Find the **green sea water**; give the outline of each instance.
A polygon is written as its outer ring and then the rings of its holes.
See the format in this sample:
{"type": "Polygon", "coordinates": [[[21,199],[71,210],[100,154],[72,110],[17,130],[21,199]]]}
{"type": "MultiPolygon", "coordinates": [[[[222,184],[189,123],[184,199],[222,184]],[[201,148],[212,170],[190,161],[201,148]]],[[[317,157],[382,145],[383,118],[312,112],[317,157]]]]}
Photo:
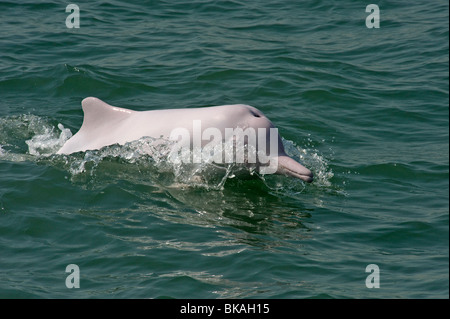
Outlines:
{"type": "Polygon", "coordinates": [[[0,1],[0,298],[449,298],[449,9],[447,1],[379,1],[380,28],[368,28],[366,6],[372,2],[350,1],[76,1],[80,11],[80,28],[66,27],[66,3],[58,1],[0,1]],[[93,95],[113,105],[139,110],[201,107],[241,103],[255,106],[265,113],[278,128],[288,152],[316,174],[312,184],[281,176],[267,175],[245,180],[231,174],[195,179],[193,172],[140,153],[145,141],[65,156],[55,154],[70,134],[75,134],[83,122],[81,99],[93,95]],[[80,287],[69,289],[66,284],[68,264],[76,264],[80,270],[80,287]],[[380,288],[368,288],[366,267],[373,263],[379,267],[380,288]]]}

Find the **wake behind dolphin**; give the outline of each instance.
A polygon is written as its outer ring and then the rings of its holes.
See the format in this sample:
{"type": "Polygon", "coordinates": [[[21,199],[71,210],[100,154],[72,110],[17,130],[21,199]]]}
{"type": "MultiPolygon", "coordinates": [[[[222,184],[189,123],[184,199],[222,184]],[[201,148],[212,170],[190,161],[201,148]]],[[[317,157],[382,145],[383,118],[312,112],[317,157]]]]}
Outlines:
{"type": "Polygon", "coordinates": [[[311,171],[287,155],[280,137],[276,128],[264,114],[256,108],[246,105],[228,105],[199,108],[144,111],[135,111],[110,105],[95,97],[87,97],[82,102],[84,116],[83,123],[79,131],[67,141],[57,153],[62,154],[69,154],[77,152],[98,149],[115,144],[123,145],[144,137],[160,138],[176,141],[170,160],[186,162],[190,160],[195,163],[204,155],[214,153],[213,158],[216,163],[224,163],[236,162],[255,167],[263,174],[276,173],[301,179],[307,182],[312,182],[313,176],[311,171]],[[230,159],[229,152],[222,153],[223,145],[232,145],[234,150],[234,158],[230,159]],[[194,155],[186,158],[185,154],[194,155]]]}

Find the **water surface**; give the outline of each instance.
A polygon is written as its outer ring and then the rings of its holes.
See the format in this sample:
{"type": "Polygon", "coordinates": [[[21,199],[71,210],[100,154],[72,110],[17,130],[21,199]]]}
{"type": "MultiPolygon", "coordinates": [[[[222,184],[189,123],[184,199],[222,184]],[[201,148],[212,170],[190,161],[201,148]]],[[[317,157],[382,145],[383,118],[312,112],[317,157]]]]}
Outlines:
{"type": "Polygon", "coordinates": [[[0,6],[0,292],[1,298],[448,298],[449,188],[448,71],[448,1],[380,1],[380,29],[367,29],[365,3],[350,1],[186,1],[140,1],[76,2],[80,9],[80,29],[67,29],[65,5],[57,1],[1,1],[0,6]],[[64,156],[54,154],[69,135],[78,131],[83,119],[80,100],[93,95],[113,105],[139,110],[199,107],[243,103],[260,108],[278,127],[288,151],[313,171],[317,179],[311,184],[279,176],[243,179],[224,174],[199,180],[190,172],[135,152],[145,145],[145,140],[124,147],[112,146],[101,150],[64,156]],[[68,264],[80,266],[80,289],[68,289],[65,284],[68,264]],[[367,289],[365,282],[369,263],[380,267],[380,288],[367,289]]]}

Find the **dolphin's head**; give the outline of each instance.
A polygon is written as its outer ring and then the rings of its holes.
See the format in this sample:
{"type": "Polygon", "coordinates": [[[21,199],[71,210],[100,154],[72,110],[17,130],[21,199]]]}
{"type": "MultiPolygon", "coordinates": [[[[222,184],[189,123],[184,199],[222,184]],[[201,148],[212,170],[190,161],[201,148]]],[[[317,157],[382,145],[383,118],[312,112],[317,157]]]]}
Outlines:
{"type": "MultiPolygon", "coordinates": [[[[273,123],[259,110],[250,106],[242,105],[239,110],[244,110],[244,114],[239,113],[239,120],[242,121],[245,119],[246,126],[246,130],[253,128],[258,134],[256,146],[257,144],[258,154],[260,151],[267,156],[270,153],[268,165],[261,165],[260,172],[264,174],[272,174],[274,173],[297,178],[309,183],[313,182],[313,173],[308,169],[287,155],[285,151],[282,139],[273,123]]],[[[260,160],[261,164],[266,162],[264,156],[261,157],[265,160],[260,160]]]]}

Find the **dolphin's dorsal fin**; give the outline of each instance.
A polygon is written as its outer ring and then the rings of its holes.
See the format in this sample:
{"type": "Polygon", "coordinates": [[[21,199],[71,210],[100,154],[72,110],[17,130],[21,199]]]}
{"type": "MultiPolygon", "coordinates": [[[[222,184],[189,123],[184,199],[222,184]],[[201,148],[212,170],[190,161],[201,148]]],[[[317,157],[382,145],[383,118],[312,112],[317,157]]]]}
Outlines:
{"type": "Polygon", "coordinates": [[[114,144],[118,139],[117,134],[121,134],[119,129],[119,133],[117,133],[117,129],[133,114],[138,112],[127,109],[112,106],[95,97],[87,97],[82,102],[82,107],[84,114],[83,124],[78,132],[70,139],[69,139],[57,153],[60,154],[68,154],[80,151],[84,151],[92,149],[98,149],[106,145],[114,144]]]}
{"type": "Polygon", "coordinates": [[[112,106],[95,97],[87,97],[82,102],[82,107],[84,114],[84,118],[82,128],[84,130],[96,129],[105,125],[113,125],[127,117],[136,111],[112,106]]]}

